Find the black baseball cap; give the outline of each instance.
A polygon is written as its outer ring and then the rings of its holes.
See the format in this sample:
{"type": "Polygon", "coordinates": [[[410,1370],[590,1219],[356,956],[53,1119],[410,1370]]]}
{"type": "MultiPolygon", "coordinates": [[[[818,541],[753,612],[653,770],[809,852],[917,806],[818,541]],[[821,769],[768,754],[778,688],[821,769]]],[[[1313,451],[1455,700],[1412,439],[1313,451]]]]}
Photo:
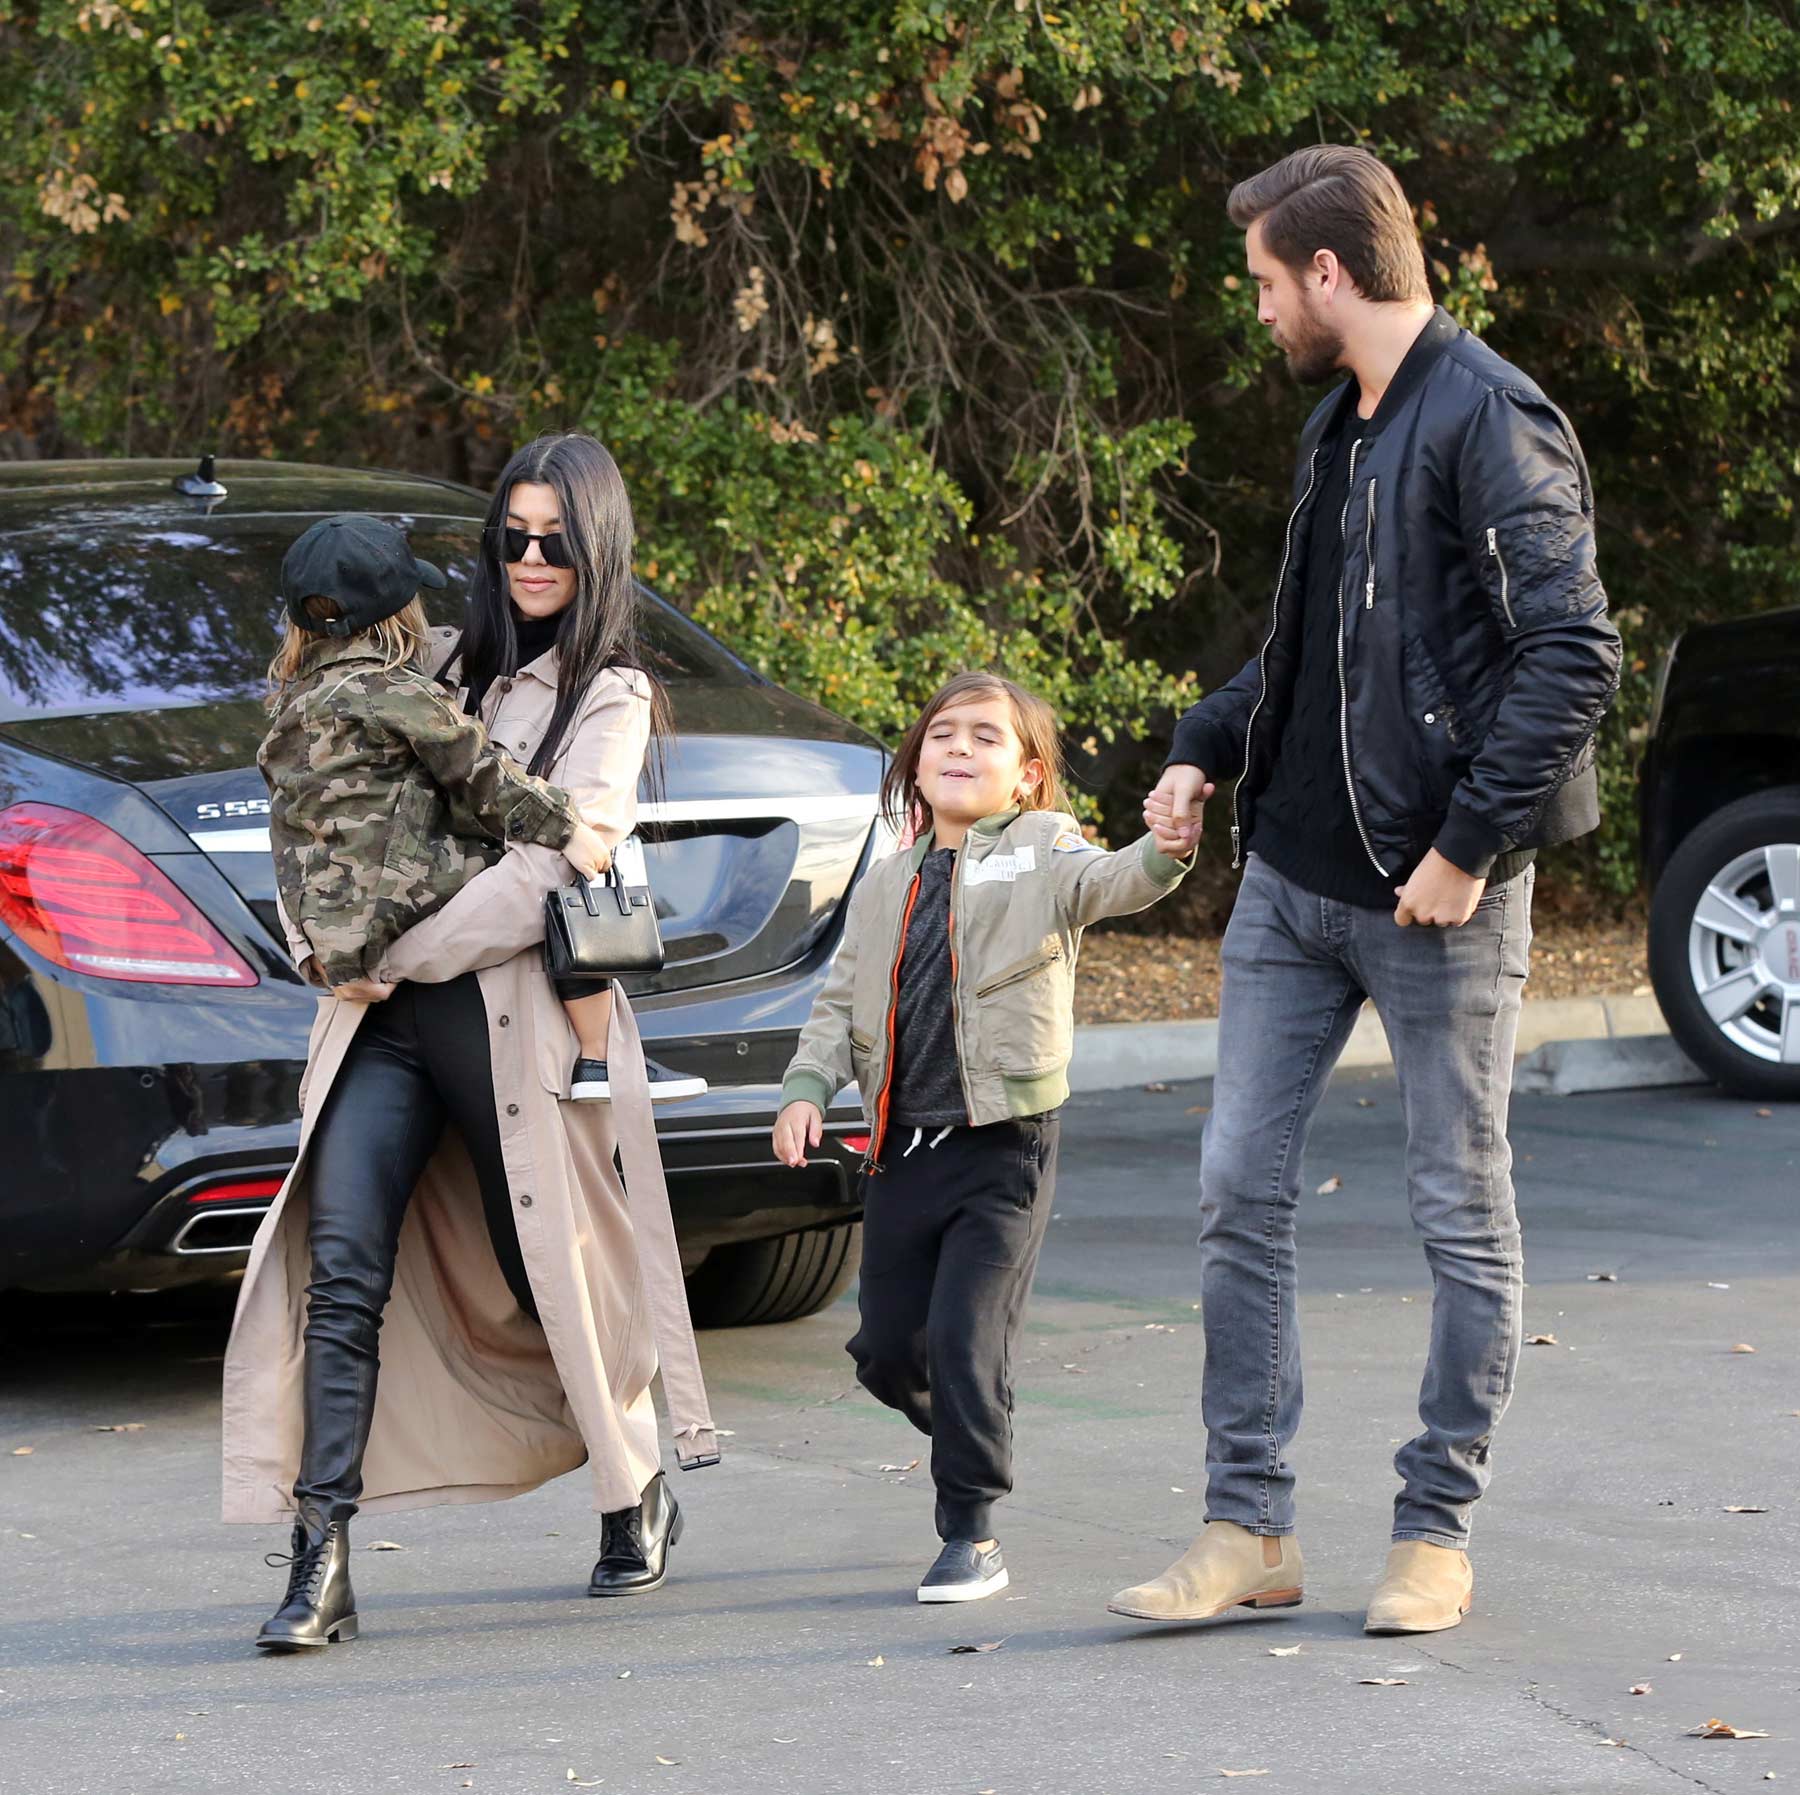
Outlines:
{"type": "Polygon", "coordinates": [[[394,523],[362,514],[342,514],[315,522],[289,547],[281,569],[281,594],[289,616],[302,630],[343,638],[354,636],[401,611],[422,587],[444,588],[448,580],[438,567],[413,557],[404,531],[394,523]],[[341,608],[341,617],[322,623],[307,618],[302,603],[314,595],[329,598],[341,608]]]}

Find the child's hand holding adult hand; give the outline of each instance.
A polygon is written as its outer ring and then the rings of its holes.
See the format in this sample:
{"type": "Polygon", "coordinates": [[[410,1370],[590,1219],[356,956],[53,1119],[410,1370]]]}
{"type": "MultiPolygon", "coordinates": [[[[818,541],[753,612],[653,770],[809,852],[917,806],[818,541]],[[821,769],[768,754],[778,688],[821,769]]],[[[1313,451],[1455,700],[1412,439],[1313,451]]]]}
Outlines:
{"type": "Polygon", "coordinates": [[[822,1114],[814,1104],[805,1100],[796,1100],[783,1108],[774,1126],[772,1140],[774,1156],[792,1169],[807,1166],[806,1150],[809,1145],[816,1148],[822,1143],[822,1114]]]}
{"type": "Polygon", "coordinates": [[[570,838],[561,850],[564,856],[585,878],[593,879],[605,872],[611,864],[611,852],[604,838],[595,830],[584,823],[578,822],[570,838]]]}

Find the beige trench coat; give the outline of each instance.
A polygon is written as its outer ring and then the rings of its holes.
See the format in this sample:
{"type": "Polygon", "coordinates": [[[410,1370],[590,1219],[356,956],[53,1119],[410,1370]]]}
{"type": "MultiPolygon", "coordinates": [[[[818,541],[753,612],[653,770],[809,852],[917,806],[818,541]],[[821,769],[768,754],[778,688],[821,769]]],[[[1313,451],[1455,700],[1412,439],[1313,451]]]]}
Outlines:
{"type": "MultiPolygon", "coordinates": [[[[661,1362],[665,1398],[684,1462],[716,1453],[656,1142],[635,1019],[622,991],[614,997],[611,1104],[566,1102],[576,1040],[541,964],[543,894],[572,876],[558,851],[518,844],[388,950],[381,976],[437,983],[476,970],[486,1010],[497,1114],[519,1241],[541,1323],[518,1308],[492,1251],[472,1163],[452,1127],[417,1185],[401,1231],[393,1292],[382,1323],[380,1379],[360,1505],[370,1511],[511,1497],[587,1463],[597,1511],[633,1507],[661,1462],[650,1384],[661,1362]]],[[[308,1250],[308,1149],[320,1112],[367,1006],[322,996],[301,1087],[302,1119],[298,1159],[254,1239],[225,1360],[223,1399],[223,1515],[228,1522],[291,1519],[300,1454],[308,1250]]],[[[643,677],[610,670],[597,679],[549,777],[575,795],[585,820],[615,844],[631,832],[650,722],[643,677]]],[[[491,735],[525,765],[540,742],[556,697],[554,650],[491,689],[481,709],[491,735]]],[[[440,658],[455,634],[439,631],[440,658]]]]}

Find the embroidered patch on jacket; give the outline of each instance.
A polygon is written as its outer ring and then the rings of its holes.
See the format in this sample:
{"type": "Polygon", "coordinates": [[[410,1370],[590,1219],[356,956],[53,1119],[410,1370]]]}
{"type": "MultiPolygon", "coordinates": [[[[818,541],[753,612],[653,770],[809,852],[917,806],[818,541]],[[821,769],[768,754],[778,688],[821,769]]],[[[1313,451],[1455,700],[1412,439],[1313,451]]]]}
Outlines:
{"type": "Polygon", "coordinates": [[[1105,851],[1075,831],[1062,830],[1055,838],[1052,844],[1052,852],[1082,852],[1099,853],[1105,851]]]}
{"type": "Polygon", "coordinates": [[[991,882],[1015,882],[1020,873],[1036,870],[1035,845],[1025,845],[1008,854],[994,853],[979,861],[969,861],[963,876],[965,886],[991,882]]]}

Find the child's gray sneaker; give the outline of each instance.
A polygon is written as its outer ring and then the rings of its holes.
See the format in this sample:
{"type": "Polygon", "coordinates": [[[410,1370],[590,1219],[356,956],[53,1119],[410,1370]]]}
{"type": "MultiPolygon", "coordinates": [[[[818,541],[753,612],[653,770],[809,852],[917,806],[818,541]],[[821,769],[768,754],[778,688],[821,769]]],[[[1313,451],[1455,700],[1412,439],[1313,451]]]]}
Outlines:
{"type": "Polygon", "coordinates": [[[937,1559],[918,1586],[917,1599],[922,1603],[964,1602],[982,1599],[1008,1586],[1009,1579],[998,1544],[983,1549],[968,1541],[952,1540],[945,1543],[937,1559]]]}

